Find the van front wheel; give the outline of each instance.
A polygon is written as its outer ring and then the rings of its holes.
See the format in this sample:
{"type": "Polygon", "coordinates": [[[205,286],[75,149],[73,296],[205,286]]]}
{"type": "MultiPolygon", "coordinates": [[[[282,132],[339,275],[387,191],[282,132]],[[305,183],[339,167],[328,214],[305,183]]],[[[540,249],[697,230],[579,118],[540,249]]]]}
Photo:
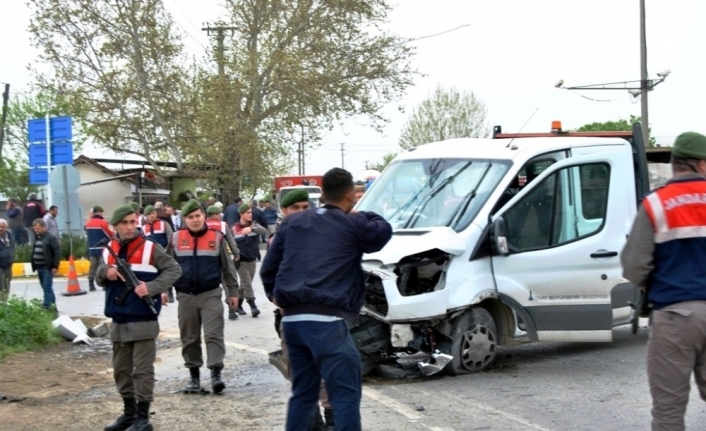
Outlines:
{"type": "Polygon", "coordinates": [[[448,374],[454,375],[473,373],[487,369],[491,366],[496,356],[497,340],[496,327],[491,315],[484,308],[471,307],[453,321],[451,334],[452,338],[450,353],[453,357],[452,361],[446,367],[448,374]]]}

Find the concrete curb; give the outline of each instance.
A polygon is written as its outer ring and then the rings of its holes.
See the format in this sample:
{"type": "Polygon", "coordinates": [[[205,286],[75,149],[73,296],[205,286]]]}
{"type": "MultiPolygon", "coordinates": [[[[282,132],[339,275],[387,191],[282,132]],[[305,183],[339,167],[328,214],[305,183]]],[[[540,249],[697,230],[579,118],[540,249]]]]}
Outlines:
{"type": "MultiPolygon", "coordinates": [[[[12,267],[12,277],[19,277],[32,276],[36,274],[32,270],[30,263],[14,263],[12,267]]],[[[87,275],[90,267],[90,261],[83,259],[74,261],[75,268],[77,275],[87,275]]],[[[60,263],[57,275],[60,276],[67,276],[69,269],[69,261],[62,260],[60,263]]]]}

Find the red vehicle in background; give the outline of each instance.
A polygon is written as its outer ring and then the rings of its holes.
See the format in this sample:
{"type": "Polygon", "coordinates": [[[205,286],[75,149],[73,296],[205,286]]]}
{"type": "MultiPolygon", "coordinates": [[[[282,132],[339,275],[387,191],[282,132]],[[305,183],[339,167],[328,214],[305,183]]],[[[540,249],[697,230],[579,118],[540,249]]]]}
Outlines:
{"type": "Polygon", "coordinates": [[[288,193],[299,188],[305,188],[309,194],[310,203],[312,207],[318,207],[320,203],[322,191],[321,187],[323,179],[323,176],[319,175],[294,175],[290,176],[284,176],[274,177],[274,199],[276,200],[278,208],[281,200],[288,193]]]}

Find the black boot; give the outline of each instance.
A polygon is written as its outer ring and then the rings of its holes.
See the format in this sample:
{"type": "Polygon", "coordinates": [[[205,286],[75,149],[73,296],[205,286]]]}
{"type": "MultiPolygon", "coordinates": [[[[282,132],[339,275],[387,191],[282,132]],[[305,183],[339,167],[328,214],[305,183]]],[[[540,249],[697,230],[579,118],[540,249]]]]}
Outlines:
{"type": "Polygon", "coordinates": [[[214,393],[221,393],[226,387],[225,383],[221,379],[221,368],[217,368],[215,367],[211,369],[211,373],[212,389],[214,393]]]}
{"type": "Polygon", "coordinates": [[[89,291],[96,291],[95,283],[94,279],[89,279],[89,291]]]}
{"type": "Polygon", "coordinates": [[[200,379],[200,370],[197,366],[193,368],[189,368],[190,372],[190,379],[188,384],[185,389],[188,392],[197,392],[201,390],[200,379]]]}
{"type": "Polygon", "coordinates": [[[324,430],[327,431],[334,431],[335,427],[333,411],[331,408],[325,408],[324,410],[325,426],[324,430]]]}
{"type": "Polygon", "coordinates": [[[257,307],[254,299],[248,299],[247,301],[251,309],[252,315],[252,317],[256,317],[260,314],[260,310],[257,307]]]}
{"type": "Polygon", "coordinates": [[[137,401],[133,398],[123,398],[124,406],[124,413],[114,422],[104,428],[104,431],[121,431],[126,430],[132,426],[136,419],[137,411],[137,401]]]}
{"type": "Polygon", "coordinates": [[[236,310],[236,312],[240,315],[245,315],[247,314],[243,308],[243,304],[244,300],[243,298],[239,298],[238,301],[238,306],[236,310]]]}
{"type": "Polygon", "coordinates": [[[131,427],[126,431],[153,431],[153,425],[149,422],[150,416],[149,410],[150,406],[150,402],[141,402],[143,401],[137,403],[137,417],[135,421],[131,427]]]}
{"type": "Polygon", "coordinates": [[[325,426],[324,421],[318,408],[319,407],[317,407],[314,418],[314,423],[311,429],[311,431],[325,431],[325,426]]]}

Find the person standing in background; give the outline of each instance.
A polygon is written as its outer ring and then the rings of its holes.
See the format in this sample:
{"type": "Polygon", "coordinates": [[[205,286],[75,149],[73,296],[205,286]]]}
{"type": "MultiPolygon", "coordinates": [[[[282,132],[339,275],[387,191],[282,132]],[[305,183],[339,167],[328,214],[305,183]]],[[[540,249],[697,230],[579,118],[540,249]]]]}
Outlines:
{"type": "Polygon", "coordinates": [[[252,282],[256,274],[256,266],[261,257],[259,246],[259,238],[266,233],[266,229],[253,219],[252,212],[253,208],[244,203],[240,208],[240,220],[232,229],[234,238],[240,253],[240,260],[237,266],[237,270],[240,281],[240,288],[238,292],[239,299],[238,304],[237,313],[241,315],[246,314],[242,306],[243,300],[246,299],[251,309],[252,317],[256,317],[261,313],[255,303],[255,295],[252,286],[252,282]]]}
{"type": "Polygon", "coordinates": [[[275,233],[278,215],[275,209],[267,199],[265,202],[265,207],[263,211],[263,216],[267,224],[266,227],[268,231],[268,238],[272,236],[275,233]]]}
{"type": "Polygon", "coordinates": [[[61,257],[59,242],[55,236],[48,232],[44,221],[40,217],[33,222],[34,235],[31,245],[32,250],[31,264],[32,270],[37,272],[40,283],[44,293],[43,308],[48,309],[56,306],[56,298],[53,289],[53,277],[57,273],[61,257]]]}
{"type": "Polygon", "coordinates": [[[96,291],[95,280],[97,271],[100,264],[103,251],[103,247],[99,244],[106,239],[112,238],[115,234],[103,216],[104,209],[101,206],[97,205],[92,208],[92,216],[87,222],[84,228],[86,232],[87,240],[89,248],[89,257],[90,265],[88,277],[89,285],[89,291],[96,291]]]}
{"type": "Polygon", "coordinates": [[[44,215],[43,219],[47,227],[48,232],[60,239],[59,229],[56,220],[58,213],[58,207],[54,205],[49,207],[48,212],[44,215]]]}
{"type": "MultiPolygon", "coordinates": [[[[264,233],[260,234],[260,242],[266,243],[267,227],[267,222],[264,217],[263,211],[259,208],[257,200],[252,200],[250,205],[252,217],[248,222],[253,221],[264,229],[264,233]]],[[[239,211],[241,215],[242,217],[242,211],[239,211]]]]}
{"type": "Polygon", "coordinates": [[[239,220],[239,208],[242,204],[242,200],[240,197],[236,197],[232,204],[226,207],[223,218],[231,229],[239,220]]]}
{"type": "Polygon", "coordinates": [[[5,301],[9,298],[10,290],[10,284],[12,276],[12,265],[14,262],[15,244],[16,245],[15,239],[12,233],[8,228],[8,222],[4,219],[0,219],[0,301],[5,301]]]}
{"type": "Polygon", "coordinates": [[[7,200],[6,209],[6,215],[8,219],[8,227],[12,232],[16,242],[19,246],[28,242],[27,233],[24,226],[23,212],[16,199],[11,199],[7,200]]]}
{"type": "Polygon", "coordinates": [[[28,198],[28,200],[23,207],[24,223],[25,229],[27,233],[27,238],[30,243],[34,242],[35,231],[33,225],[34,221],[37,219],[42,219],[46,213],[45,207],[38,198],[36,193],[31,193],[28,198]]]}
{"type": "MultiPolygon", "coordinates": [[[[171,246],[170,242],[172,238],[173,230],[170,224],[162,219],[158,218],[158,210],[149,204],[144,210],[146,218],[146,223],[142,226],[142,230],[145,237],[157,243],[169,254],[171,254],[171,246]]],[[[168,303],[174,303],[175,299],[173,287],[170,287],[167,295],[168,299],[168,303]]]]}

